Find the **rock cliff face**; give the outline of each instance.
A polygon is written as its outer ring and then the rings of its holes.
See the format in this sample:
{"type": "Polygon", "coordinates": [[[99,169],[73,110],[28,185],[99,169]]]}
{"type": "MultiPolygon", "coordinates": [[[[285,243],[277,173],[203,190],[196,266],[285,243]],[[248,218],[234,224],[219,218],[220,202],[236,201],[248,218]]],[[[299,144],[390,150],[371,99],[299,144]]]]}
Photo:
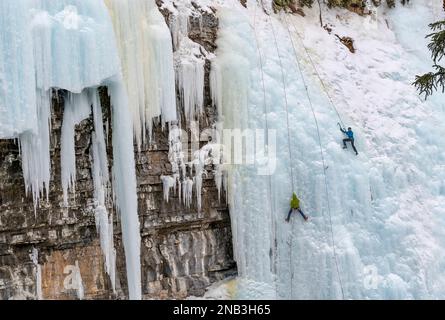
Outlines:
{"type": "MultiPolygon", "coordinates": [[[[43,199],[38,207],[34,208],[32,196],[26,196],[20,161],[20,151],[17,143],[10,140],[0,140],[0,299],[74,299],[81,297],[88,299],[123,299],[127,298],[125,259],[121,238],[120,222],[112,205],[108,203],[108,209],[114,216],[114,240],[117,253],[116,292],[113,291],[110,279],[105,270],[103,257],[95,224],[93,186],[90,151],[93,126],[92,116],[77,126],[75,135],[77,176],[75,195],[70,193],[69,205],[64,207],[62,196],[60,158],[60,139],[64,105],[63,92],[54,91],[52,108],[51,153],[52,176],[48,202],[43,199]],[[73,279],[79,275],[81,279],[81,287],[73,279]]],[[[232,254],[232,241],[229,213],[223,197],[218,201],[218,192],[211,176],[205,177],[202,190],[202,210],[198,211],[195,202],[189,209],[184,207],[175,194],[171,194],[169,203],[164,202],[161,176],[171,174],[171,166],[168,159],[168,131],[155,126],[153,142],[135,154],[138,185],[138,199],[141,238],[142,288],[144,298],[183,298],[189,295],[202,295],[210,284],[236,272],[232,254]]],[[[218,21],[214,15],[205,13],[200,21],[190,20],[189,38],[205,47],[208,52],[214,52],[218,21]]],[[[205,127],[216,121],[216,111],[211,103],[208,79],[211,65],[206,62],[205,113],[199,121],[205,127]]],[[[110,106],[107,93],[104,87],[101,92],[105,124],[111,122],[110,106]]],[[[111,138],[113,134],[109,128],[108,143],[109,162],[112,166],[111,138]]],[[[167,21],[169,13],[164,11],[167,21]]]]}

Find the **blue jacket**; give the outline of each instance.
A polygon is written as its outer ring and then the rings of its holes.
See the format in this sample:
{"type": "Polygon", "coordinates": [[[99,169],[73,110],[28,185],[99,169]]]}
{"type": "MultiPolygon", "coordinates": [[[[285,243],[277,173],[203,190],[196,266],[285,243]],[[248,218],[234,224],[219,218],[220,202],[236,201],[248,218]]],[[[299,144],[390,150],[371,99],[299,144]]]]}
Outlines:
{"type": "Polygon", "coordinates": [[[354,138],[354,134],[352,130],[347,130],[349,131],[344,130],[341,130],[342,132],[348,136],[348,138],[353,140],[354,138]]]}

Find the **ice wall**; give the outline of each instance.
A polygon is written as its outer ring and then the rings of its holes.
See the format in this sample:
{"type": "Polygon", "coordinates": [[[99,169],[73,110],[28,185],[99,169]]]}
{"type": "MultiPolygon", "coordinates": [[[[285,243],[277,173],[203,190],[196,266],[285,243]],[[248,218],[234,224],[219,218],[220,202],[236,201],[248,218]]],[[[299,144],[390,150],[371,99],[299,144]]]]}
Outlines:
{"type": "MultiPolygon", "coordinates": [[[[435,138],[442,135],[443,127],[437,122],[445,116],[438,100],[432,99],[423,103],[411,85],[414,75],[426,71],[429,66],[428,51],[423,45],[428,23],[434,20],[433,13],[437,11],[437,2],[425,1],[405,6],[398,5],[395,10],[382,10],[368,22],[367,28],[363,29],[363,20],[351,14],[345,16],[349,24],[336,22],[335,33],[351,35],[356,41],[357,55],[349,55],[347,51],[323,33],[316,33],[313,25],[305,24],[304,42],[310,52],[317,52],[312,58],[331,90],[339,108],[364,139],[359,141],[366,157],[359,162],[364,168],[360,170],[342,170],[335,174],[338,178],[348,179],[352,187],[345,185],[329,192],[338,194],[333,202],[333,209],[339,212],[350,212],[350,218],[342,218],[340,232],[340,267],[347,287],[346,295],[379,298],[425,298],[444,295],[433,283],[443,283],[443,275],[437,267],[443,262],[443,239],[441,228],[431,228],[430,224],[443,225],[441,215],[437,210],[436,204],[442,201],[441,187],[443,179],[443,154],[437,150],[443,150],[443,141],[435,138]],[[327,46],[331,49],[329,55],[321,53],[327,46]],[[419,201],[418,196],[419,191],[424,200],[419,201]],[[362,202],[368,196],[371,203],[362,202]],[[435,260],[427,252],[434,252],[435,260]],[[429,128],[429,133],[425,134],[424,128],[429,128]],[[358,215],[362,212],[367,212],[363,217],[358,215]]],[[[292,31],[301,30],[301,21],[290,21],[292,31]]],[[[325,13],[327,20],[334,22],[334,15],[325,13]]],[[[313,68],[309,65],[306,70],[308,76],[313,68]]],[[[294,32],[295,42],[299,39],[294,32]]]]}
{"type": "MultiPolygon", "coordinates": [[[[211,84],[213,97],[225,129],[275,130],[276,140],[268,139],[265,150],[277,145],[276,167],[265,175],[258,175],[258,158],[252,166],[234,165],[228,167],[228,180],[224,180],[220,159],[212,158],[221,140],[197,150],[189,161],[185,161],[177,135],[170,135],[170,161],[177,166],[172,177],[163,177],[165,198],[177,191],[187,207],[192,205],[194,191],[199,208],[204,164],[215,164],[215,180],[219,189],[226,185],[233,226],[235,254],[239,270],[238,298],[334,299],[347,298],[444,298],[445,279],[443,273],[445,245],[443,204],[445,195],[443,124],[445,116],[440,97],[436,96],[425,102],[420,100],[411,84],[414,75],[428,70],[430,62],[423,37],[427,31],[426,25],[437,18],[441,11],[437,1],[419,1],[391,11],[381,10],[368,17],[361,17],[347,11],[322,8],[325,22],[333,26],[335,33],[354,37],[357,52],[354,56],[331,34],[319,26],[317,8],[306,10],[306,18],[272,14],[269,1],[247,1],[247,10],[236,1],[199,1],[204,11],[210,4],[217,7],[220,26],[216,56],[212,64],[211,84]],[[357,136],[358,157],[342,149],[337,123],[339,119],[325,92],[330,93],[345,124],[352,126],[357,136]],[[305,224],[297,214],[288,225],[284,222],[292,191],[296,191],[310,220],[305,224]],[[185,175],[187,165],[191,174],[185,175]]],[[[132,140],[134,135],[139,145],[149,140],[152,122],[159,118],[171,128],[177,127],[175,81],[182,97],[186,120],[197,119],[202,110],[204,61],[211,56],[187,37],[192,4],[184,0],[175,8],[172,1],[164,1],[164,7],[172,11],[171,34],[154,1],[144,1],[92,0],[19,0],[0,3],[0,138],[20,138],[24,175],[27,191],[33,192],[35,203],[47,192],[50,178],[49,145],[51,88],[60,88],[71,92],[64,117],[63,138],[63,182],[66,195],[75,178],[75,159],[72,136],[75,125],[93,111],[95,125],[92,152],[96,204],[95,213],[107,270],[113,283],[115,258],[112,217],[105,211],[110,183],[121,216],[130,298],[141,298],[140,243],[132,140]],[[97,91],[99,85],[108,85],[113,107],[113,180],[109,178],[97,91]]]]}
{"type": "Polygon", "coordinates": [[[5,138],[15,138],[20,134],[26,131],[31,131],[36,132],[37,128],[37,119],[35,83],[34,62],[33,47],[24,45],[32,42],[29,23],[28,6],[28,0],[20,0],[18,1],[1,1],[0,7],[0,48],[0,137],[5,138]],[[30,65],[30,68],[21,68],[25,65],[30,65]]]}
{"type": "Polygon", "coordinates": [[[223,3],[228,10],[218,8],[220,23],[217,57],[214,66],[213,96],[228,127],[276,130],[277,166],[270,177],[260,177],[254,166],[231,166],[229,172],[229,200],[233,226],[235,253],[241,277],[238,282],[238,298],[275,297],[289,299],[423,299],[444,296],[444,275],[440,267],[444,264],[443,201],[443,122],[444,114],[438,97],[422,103],[411,84],[415,74],[428,71],[428,50],[418,45],[427,31],[426,26],[437,12],[437,4],[427,1],[396,7],[395,11],[382,10],[370,17],[361,17],[349,11],[323,8],[324,21],[333,27],[333,33],[350,36],[354,39],[357,52],[353,55],[334,35],[319,27],[318,9],[305,9],[306,18],[282,14],[267,16],[255,1],[248,1],[248,10],[234,3],[223,3]],[[354,128],[359,156],[341,148],[342,136],[336,123],[342,121],[354,128]],[[311,217],[307,224],[296,213],[289,224],[285,222],[292,190],[301,198],[302,210],[311,217]],[[238,68],[247,68],[250,77],[238,72],[238,68]],[[230,81],[237,83],[240,90],[230,89],[230,81]],[[341,119],[329,100],[327,90],[335,104],[341,119]],[[289,146],[295,156],[289,157],[289,146]]]}
{"type": "Polygon", "coordinates": [[[233,15],[229,14],[232,9],[221,8],[218,12],[218,16],[221,18],[220,23],[217,44],[218,48],[216,54],[216,58],[212,60],[211,83],[212,98],[218,110],[220,118],[223,122],[225,128],[232,128],[243,129],[247,127],[248,116],[247,112],[249,92],[251,84],[251,71],[255,61],[250,61],[255,55],[255,49],[254,45],[255,39],[245,14],[240,11],[233,15]]]}
{"type": "MultiPolygon", "coordinates": [[[[211,81],[212,96],[224,125],[222,129],[236,129],[243,130],[255,128],[249,124],[259,121],[257,128],[266,128],[262,122],[265,113],[264,106],[261,100],[264,94],[260,91],[263,87],[259,70],[260,58],[257,53],[256,40],[256,35],[250,23],[248,13],[238,6],[218,9],[219,27],[216,56],[212,62],[211,81]],[[256,110],[249,114],[250,105],[256,110]]],[[[257,292],[254,288],[260,286],[263,292],[261,296],[274,299],[277,295],[274,280],[275,274],[273,260],[275,253],[275,247],[270,228],[274,223],[270,211],[270,197],[266,194],[272,191],[268,189],[268,180],[263,176],[256,176],[254,166],[237,165],[234,164],[227,166],[228,172],[227,190],[231,216],[234,247],[234,252],[240,277],[239,281],[238,298],[245,298],[254,297],[257,292]],[[261,237],[255,236],[261,234],[261,237]]],[[[229,164],[233,162],[231,158],[232,154],[230,144],[225,135],[221,132],[222,142],[227,153],[224,161],[229,164]]]]}
{"type": "Polygon", "coordinates": [[[120,69],[119,59],[115,49],[115,37],[105,5],[101,0],[84,1],[80,0],[31,0],[30,5],[35,53],[37,86],[45,91],[51,88],[58,88],[65,89],[73,93],[81,93],[84,88],[98,86],[106,79],[118,73],[120,69]]]}

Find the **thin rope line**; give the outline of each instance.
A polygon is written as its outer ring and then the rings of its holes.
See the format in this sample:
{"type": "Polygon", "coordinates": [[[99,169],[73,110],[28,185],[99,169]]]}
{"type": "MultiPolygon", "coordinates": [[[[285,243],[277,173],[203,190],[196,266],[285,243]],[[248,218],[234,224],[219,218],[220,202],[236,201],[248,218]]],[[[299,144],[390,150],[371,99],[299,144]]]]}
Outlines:
{"type": "Polygon", "coordinates": [[[328,90],[326,85],[321,76],[310,54],[304,43],[303,39],[297,30],[295,24],[291,22],[291,23],[294,28],[297,35],[312,66],[322,86],[322,87],[326,94],[329,100],[331,105],[336,113],[343,127],[345,127],[344,123],[340,114],[328,90]]]}
{"type": "MultiPolygon", "coordinates": [[[[273,36],[274,40],[275,47],[277,51],[277,56],[279,60],[280,70],[281,68],[282,81],[284,93],[285,102],[286,120],[288,140],[288,148],[289,156],[290,164],[289,162],[291,173],[291,177],[292,191],[295,192],[294,175],[292,164],[293,164],[293,156],[292,152],[290,135],[289,112],[287,93],[287,90],[283,66],[281,56],[279,50],[278,43],[273,24],[271,17],[268,14],[268,22],[270,23],[273,36]]],[[[294,274],[292,266],[293,256],[292,243],[293,238],[291,233],[291,238],[289,246],[290,250],[289,258],[290,256],[289,265],[291,274],[290,295],[291,300],[293,296],[293,284],[294,274]]],[[[262,0],[261,1],[264,10],[264,5],[262,0]]]]}
{"type": "Polygon", "coordinates": [[[277,50],[277,56],[279,60],[280,70],[281,68],[282,81],[284,93],[286,113],[286,121],[288,140],[288,149],[290,161],[290,165],[292,184],[292,191],[295,191],[294,178],[293,168],[292,165],[293,161],[293,157],[291,145],[290,131],[289,112],[287,93],[287,89],[282,61],[278,46],[278,44],[273,23],[269,15],[269,20],[271,27],[272,32],[274,39],[275,46],[277,50]]]}
{"type": "MultiPolygon", "coordinates": [[[[253,28],[257,49],[259,58],[261,74],[261,80],[263,92],[263,100],[264,118],[266,130],[266,143],[269,157],[269,141],[268,137],[269,129],[268,118],[267,103],[267,99],[265,85],[264,75],[263,60],[258,39],[256,29],[257,7],[255,5],[254,18],[254,23],[253,28]]],[[[270,209],[270,217],[272,224],[272,270],[271,270],[273,274],[276,274],[276,251],[275,247],[276,239],[276,224],[272,200],[272,181],[269,163],[268,164],[268,190],[270,209]]]]}
{"type": "Polygon", "coordinates": [[[305,78],[303,74],[300,62],[299,62],[297,53],[289,27],[286,16],[284,16],[285,22],[286,27],[289,34],[295,57],[295,60],[303,82],[308,100],[313,116],[316,125],[319,145],[320,147],[320,152],[322,160],[324,176],[325,188],[329,217],[330,230],[334,256],[334,260],[336,267],[338,277],[342,295],[343,299],[345,298],[342,280],[340,274],[339,265],[336,250],[331,213],[328,183],[327,176],[326,164],[323,150],[322,145],[320,131],[318,122],[310,96],[305,78]]]}

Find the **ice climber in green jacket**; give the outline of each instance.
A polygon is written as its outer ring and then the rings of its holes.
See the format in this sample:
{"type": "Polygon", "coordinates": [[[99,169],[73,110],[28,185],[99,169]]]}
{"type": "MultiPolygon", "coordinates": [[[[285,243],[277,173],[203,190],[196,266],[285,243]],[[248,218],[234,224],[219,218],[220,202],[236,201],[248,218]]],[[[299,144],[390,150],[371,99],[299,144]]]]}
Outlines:
{"type": "Polygon", "coordinates": [[[291,208],[286,219],[286,222],[289,222],[290,218],[291,215],[294,210],[296,210],[301,214],[305,221],[309,220],[308,219],[308,218],[302,211],[300,207],[300,201],[295,193],[295,191],[292,196],[292,198],[290,202],[290,206],[291,208]]]}

